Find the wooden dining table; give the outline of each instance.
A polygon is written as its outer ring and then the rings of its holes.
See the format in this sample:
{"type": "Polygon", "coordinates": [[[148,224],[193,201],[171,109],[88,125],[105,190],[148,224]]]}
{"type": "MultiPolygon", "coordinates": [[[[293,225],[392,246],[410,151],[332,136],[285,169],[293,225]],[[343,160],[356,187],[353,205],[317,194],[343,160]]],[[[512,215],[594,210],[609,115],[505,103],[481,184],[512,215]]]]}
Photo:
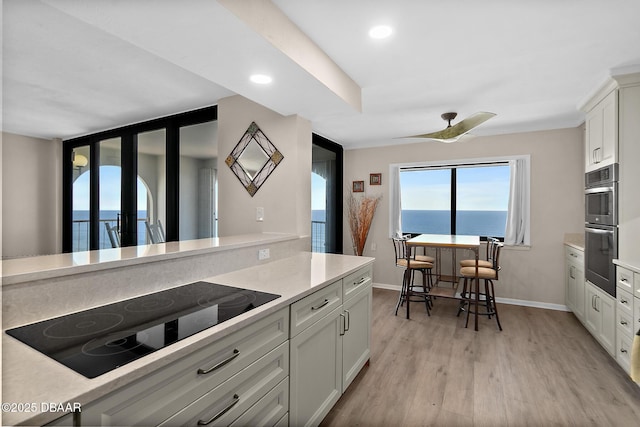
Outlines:
{"type": "MultiPolygon", "coordinates": [[[[436,248],[436,263],[440,267],[440,249],[444,248],[459,249],[467,249],[474,252],[476,264],[476,284],[478,284],[478,266],[480,242],[480,237],[471,235],[451,235],[429,234],[421,234],[406,241],[408,249],[407,251],[408,263],[414,254],[413,248],[424,247],[429,247],[436,248]]],[[[435,286],[430,289],[429,294],[436,297],[441,297],[468,300],[462,296],[456,298],[457,280],[457,276],[455,273],[455,263],[452,267],[453,273],[451,278],[454,282],[452,287],[447,288],[435,286]]],[[[475,310],[475,330],[478,331],[478,317],[479,293],[476,288],[475,297],[473,301],[475,310]]]]}

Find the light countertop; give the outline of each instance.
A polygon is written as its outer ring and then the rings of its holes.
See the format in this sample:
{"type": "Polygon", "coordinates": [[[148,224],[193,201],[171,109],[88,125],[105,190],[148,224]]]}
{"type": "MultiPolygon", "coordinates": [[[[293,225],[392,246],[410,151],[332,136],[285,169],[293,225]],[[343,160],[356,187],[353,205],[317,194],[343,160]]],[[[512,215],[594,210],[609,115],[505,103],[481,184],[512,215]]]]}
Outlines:
{"type": "Polygon", "coordinates": [[[280,233],[256,233],[233,236],[192,240],[100,250],[29,257],[4,260],[2,264],[2,285],[10,285],[23,282],[59,277],[72,274],[84,273],[157,261],[161,261],[207,253],[244,247],[259,244],[265,244],[297,239],[296,235],[280,233]]]}
{"type": "Polygon", "coordinates": [[[584,233],[566,233],[564,236],[564,244],[572,247],[579,250],[584,251],[585,244],[584,241],[584,233]]]}
{"type": "MultiPolygon", "coordinates": [[[[84,405],[161,368],[213,342],[281,309],[331,283],[373,262],[375,258],[302,252],[291,257],[237,271],[203,279],[212,282],[278,294],[282,297],[178,342],[93,379],[89,379],[64,366],[4,333],[2,338],[3,358],[2,370],[3,402],[34,402],[39,406],[41,402],[77,402],[84,405]]],[[[43,424],[60,417],[62,413],[22,413],[3,413],[2,425],[29,424],[43,424]]]]}
{"type": "Polygon", "coordinates": [[[634,272],[637,274],[640,274],[640,262],[630,262],[626,260],[620,259],[615,259],[614,258],[613,263],[621,267],[625,268],[634,272]]]}

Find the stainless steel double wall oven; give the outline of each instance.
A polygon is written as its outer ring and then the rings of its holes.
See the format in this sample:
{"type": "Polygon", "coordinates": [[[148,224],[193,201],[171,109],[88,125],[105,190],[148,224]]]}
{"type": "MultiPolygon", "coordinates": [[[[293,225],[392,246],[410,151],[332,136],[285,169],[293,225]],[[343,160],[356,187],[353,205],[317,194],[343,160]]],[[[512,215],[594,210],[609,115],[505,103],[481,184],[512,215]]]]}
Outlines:
{"type": "Polygon", "coordinates": [[[615,278],[615,267],[612,260],[617,258],[618,240],[618,217],[617,206],[618,164],[613,164],[585,174],[585,273],[586,279],[606,292],[615,297],[616,293],[615,278]]]}

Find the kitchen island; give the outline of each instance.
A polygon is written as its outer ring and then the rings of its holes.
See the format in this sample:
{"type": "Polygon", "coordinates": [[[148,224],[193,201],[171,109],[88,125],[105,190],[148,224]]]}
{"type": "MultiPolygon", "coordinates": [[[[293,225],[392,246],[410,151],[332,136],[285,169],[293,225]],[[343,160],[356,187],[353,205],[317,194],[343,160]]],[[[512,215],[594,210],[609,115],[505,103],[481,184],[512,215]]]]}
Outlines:
{"type": "MultiPolygon", "coordinates": [[[[42,411],[43,404],[53,403],[60,404],[64,410],[78,403],[84,411],[91,403],[142,381],[147,377],[176,365],[189,356],[229,336],[278,313],[288,313],[291,305],[338,283],[342,292],[342,280],[348,278],[361,271],[369,271],[374,258],[300,252],[288,257],[222,274],[197,279],[221,284],[277,294],[281,297],[238,316],[168,346],[93,379],[86,378],[11,337],[3,333],[3,401],[34,405],[21,407],[27,411],[3,413],[2,425],[41,425],[63,416],[62,412],[42,411]]],[[[368,285],[370,290],[371,281],[369,276],[368,285]]]]}

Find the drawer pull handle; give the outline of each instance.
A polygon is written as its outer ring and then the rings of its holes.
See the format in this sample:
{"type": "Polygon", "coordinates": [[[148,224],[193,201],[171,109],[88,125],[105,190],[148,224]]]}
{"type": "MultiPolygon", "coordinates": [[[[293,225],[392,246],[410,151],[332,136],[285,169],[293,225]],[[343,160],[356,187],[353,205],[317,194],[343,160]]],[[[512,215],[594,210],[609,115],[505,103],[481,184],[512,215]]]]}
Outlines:
{"type": "Polygon", "coordinates": [[[355,284],[359,285],[365,282],[368,279],[365,277],[363,277],[355,284]]]}
{"type": "Polygon", "coordinates": [[[624,299],[621,299],[621,303],[624,304],[628,304],[628,301],[624,299]]]}
{"type": "Polygon", "coordinates": [[[234,394],[232,401],[224,408],[213,416],[212,418],[206,421],[200,420],[196,423],[199,425],[208,425],[210,424],[219,418],[227,412],[236,405],[239,401],[239,396],[236,394],[234,394]]]}
{"type": "Polygon", "coordinates": [[[628,324],[627,321],[623,320],[621,320],[620,323],[621,325],[626,326],[628,324]]]}
{"type": "Polygon", "coordinates": [[[627,282],[627,278],[626,277],[622,277],[621,280],[621,282],[627,282]]]}
{"type": "Polygon", "coordinates": [[[237,357],[239,356],[239,350],[234,348],[233,353],[233,354],[228,357],[215,365],[207,369],[201,369],[203,368],[198,369],[197,373],[200,375],[205,375],[210,373],[218,369],[227,364],[237,357]]]}
{"type": "Polygon", "coordinates": [[[343,327],[339,334],[340,336],[344,336],[346,332],[346,318],[344,314],[342,313],[341,313],[338,315],[342,318],[342,322],[341,323],[343,327]]]}
{"type": "Polygon", "coordinates": [[[621,348],[620,351],[622,353],[627,353],[627,350],[623,348],[621,348]]]}
{"type": "Polygon", "coordinates": [[[311,309],[312,310],[317,310],[329,304],[329,300],[327,299],[325,299],[324,302],[316,306],[312,306],[311,309]]]}

